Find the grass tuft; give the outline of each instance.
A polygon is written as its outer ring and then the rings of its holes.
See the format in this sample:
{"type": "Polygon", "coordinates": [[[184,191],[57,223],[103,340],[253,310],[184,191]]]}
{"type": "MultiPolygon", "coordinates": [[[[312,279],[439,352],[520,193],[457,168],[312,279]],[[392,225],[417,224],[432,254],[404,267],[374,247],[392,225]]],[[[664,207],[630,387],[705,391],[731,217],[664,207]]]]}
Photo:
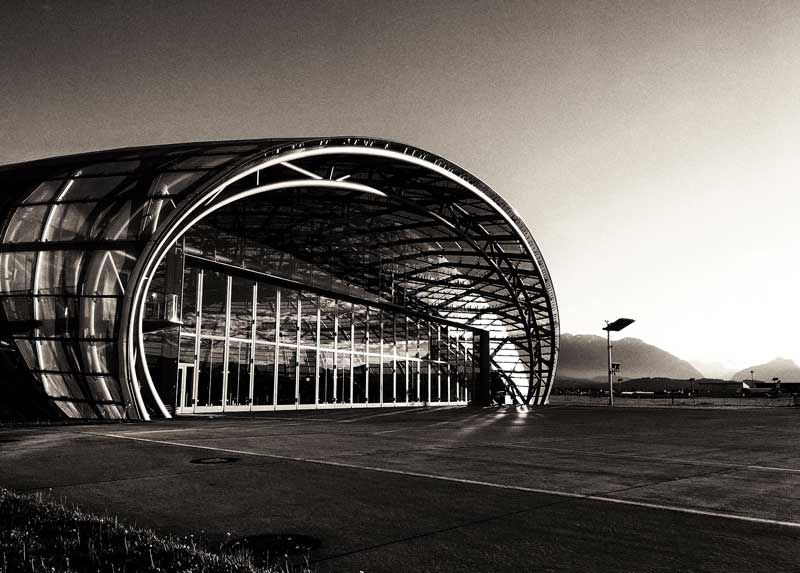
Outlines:
{"type": "Polygon", "coordinates": [[[119,573],[138,572],[273,573],[311,572],[307,565],[296,567],[287,563],[277,567],[258,563],[251,552],[239,549],[229,554],[222,549],[214,550],[195,540],[193,535],[183,539],[161,536],[151,530],[130,526],[111,516],[98,516],[67,505],[62,501],[52,501],[41,493],[19,494],[0,487],[0,573],[83,572],[119,573]]]}

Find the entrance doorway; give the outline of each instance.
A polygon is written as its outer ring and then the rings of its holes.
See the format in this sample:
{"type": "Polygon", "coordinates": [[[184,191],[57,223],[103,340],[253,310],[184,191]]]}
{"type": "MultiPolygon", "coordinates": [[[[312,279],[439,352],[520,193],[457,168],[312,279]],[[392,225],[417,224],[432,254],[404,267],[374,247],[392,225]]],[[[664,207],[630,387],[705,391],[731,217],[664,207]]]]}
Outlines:
{"type": "Polygon", "coordinates": [[[177,413],[193,413],[195,404],[194,379],[194,364],[178,363],[178,390],[177,413]]]}

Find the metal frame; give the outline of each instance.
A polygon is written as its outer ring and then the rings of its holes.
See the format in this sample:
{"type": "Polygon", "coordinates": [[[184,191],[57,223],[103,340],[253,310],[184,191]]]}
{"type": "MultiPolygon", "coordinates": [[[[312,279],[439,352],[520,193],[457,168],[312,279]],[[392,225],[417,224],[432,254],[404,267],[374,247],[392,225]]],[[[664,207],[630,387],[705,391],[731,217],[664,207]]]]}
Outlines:
{"type": "MultiPolygon", "coordinates": [[[[145,296],[167,252],[183,234],[210,221],[223,224],[231,208],[255,205],[273,205],[276,225],[291,225],[291,209],[285,207],[313,190],[320,198],[337,197],[343,213],[348,209],[360,214],[334,236],[330,227],[316,242],[309,236],[287,232],[280,242],[265,228],[257,236],[303,268],[315,268],[339,281],[356,285],[374,299],[404,307],[410,314],[428,315],[492,333],[493,368],[499,371],[514,402],[534,405],[547,402],[557,364],[558,346],[558,314],[553,287],[537,245],[515,211],[481,181],[438,156],[401,144],[368,138],[335,138],[304,140],[266,140],[186,144],[95,153],[0,168],[0,180],[10,192],[6,202],[0,258],[52,249],[88,252],[80,272],[104,273],[103,265],[91,267],[96,253],[120,252],[138,261],[132,269],[114,269],[123,297],[112,320],[119,371],[106,373],[99,396],[84,371],[97,358],[63,365],[83,389],[71,398],[91,407],[65,410],[66,415],[149,419],[151,415],[170,417],[147,366],[144,334],[145,296]],[[6,230],[14,224],[17,210],[41,181],[60,181],[54,199],[30,202],[49,206],[50,215],[57,205],[86,202],[66,192],[73,181],[104,178],[115,185],[92,199],[99,222],[107,226],[104,234],[56,242],[6,243],[6,230]],[[138,235],[115,230],[127,208],[142,219],[138,235]],[[108,404],[100,396],[122,396],[119,405],[108,404]],[[364,256],[357,260],[346,253],[360,247],[364,256]]],[[[92,296],[84,285],[75,285],[79,315],[99,320],[92,296]]],[[[93,343],[62,335],[58,344],[80,358],[93,343]]],[[[15,336],[19,343],[37,346],[38,332],[15,336]]],[[[4,277],[0,276],[0,293],[25,297],[25,293],[3,293],[4,277]]],[[[256,347],[251,345],[251,387],[256,347]]],[[[382,361],[380,403],[385,402],[382,361]]],[[[295,395],[299,390],[299,369],[295,367],[295,395]]],[[[230,340],[225,339],[224,354],[229,358],[230,340]]],[[[224,373],[224,395],[226,399],[228,374],[224,373]]],[[[396,388],[398,356],[394,363],[396,388]]],[[[81,328],[92,327],[82,318],[81,328]]],[[[36,371],[39,359],[29,366],[36,371]]],[[[428,372],[430,386],[435,372],[428,372]]]]}

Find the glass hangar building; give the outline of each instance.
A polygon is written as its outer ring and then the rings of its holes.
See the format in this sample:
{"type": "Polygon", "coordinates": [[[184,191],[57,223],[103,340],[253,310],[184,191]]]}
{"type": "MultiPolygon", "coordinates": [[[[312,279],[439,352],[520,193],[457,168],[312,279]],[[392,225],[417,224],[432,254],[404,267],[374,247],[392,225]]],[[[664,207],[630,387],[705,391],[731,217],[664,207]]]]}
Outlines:
{"type": "Polygon", "coordinates": [[[369,138],[341,137],[192,143],[103,151],[0,167],[0,320],[0,346],[15,371],[12,378],[65,417],[143,420],[206,412],[489,403],[492,394],[502,390],[508,404],[546,405],[557,366],[559,326],[556,299],[545,262],[529,230],[512,207],[481,181],[443,158],[405,144],[369,138]]]}

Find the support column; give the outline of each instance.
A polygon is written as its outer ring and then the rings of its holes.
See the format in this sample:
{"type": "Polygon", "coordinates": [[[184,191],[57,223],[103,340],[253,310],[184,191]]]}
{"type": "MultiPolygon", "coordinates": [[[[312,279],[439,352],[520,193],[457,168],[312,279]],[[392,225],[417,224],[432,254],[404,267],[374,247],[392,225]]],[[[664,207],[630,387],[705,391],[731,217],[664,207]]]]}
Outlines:
{"type": "Polygon", "coordinates": [[[479,374],[475,391],[471,404],[477,406],[485,406],[491,404],[491,386],[490,381],[491,377],[490,370],[490,338],[488,332],[482,332],[479,336],[479,347],[478,358],[479,374]]]}

